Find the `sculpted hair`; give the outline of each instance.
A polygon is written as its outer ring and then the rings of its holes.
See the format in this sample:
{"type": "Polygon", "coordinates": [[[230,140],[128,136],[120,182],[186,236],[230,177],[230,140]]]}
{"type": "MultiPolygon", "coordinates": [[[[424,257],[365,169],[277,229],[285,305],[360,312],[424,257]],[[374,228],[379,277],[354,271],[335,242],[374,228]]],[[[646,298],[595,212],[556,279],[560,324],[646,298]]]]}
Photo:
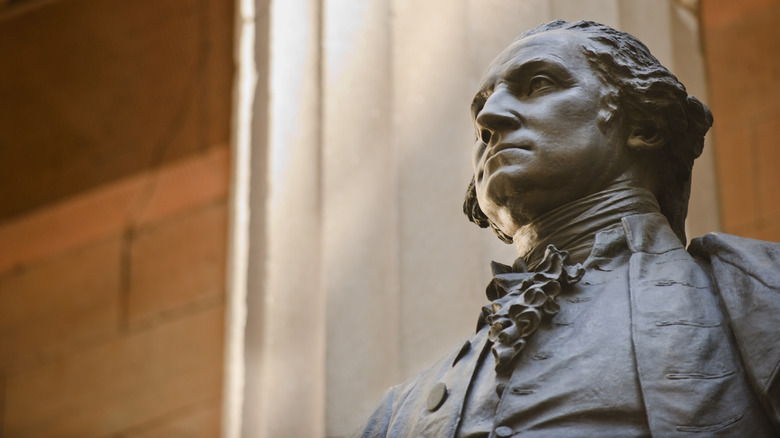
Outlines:
{"type": "MultiPolygon", "coordinates": [[[[584,54],[608,90],[601,101],[609,113],[600,128],[605,129],[615,123],[628,123],[641,127],[643,136],[666,138],[666,143],[653,153],[660,153],[663,157],[654,171],[662,183],[662,187],[655,193],[661,210],[682,242],[686,242],[684,227],[690,193],[691,175],[694,160],[701,154],[704,143],[704,136],[713,123],[712,114],[706,106],[693,96],[689,96],[683,84],[653,56],[644,44],[631,35],[602,24],[586,21],[571,23],[561,20],[557,20],[539,26],[521,35],[518,40],[547,31],[559,29],[582,32],[594,43],[582,48],[584,54]]],[[[502,241],[511,242],[512,238],[499,230],[479,207],[473,178],[467,189],[463,209],[469,220],[484,228],[490,226],[502,241]]]]}

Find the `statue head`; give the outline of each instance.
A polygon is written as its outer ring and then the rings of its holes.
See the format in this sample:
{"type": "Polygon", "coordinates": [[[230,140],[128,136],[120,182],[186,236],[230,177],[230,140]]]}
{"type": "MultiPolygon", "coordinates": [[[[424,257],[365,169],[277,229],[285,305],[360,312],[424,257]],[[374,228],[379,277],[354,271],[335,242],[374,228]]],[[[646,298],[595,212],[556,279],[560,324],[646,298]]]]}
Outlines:
{"type": "Polygon", "coordinates": [[[693,162],[702,152],[705,134],[712,124],[712,114],[699,100],[688,95],[684,86],[652,55],[644,44],[629,34],[598,23],[583,21],[573,23],[557,20],[525,32],[490,64],[472,104],[472,114],[477,133],[474,150],[474,176],[467,190],[463,212],[480,227],[491,227],[502,240],[510,243],[517,228],[560,206],[596,192],[618,185],[646,188],[653,193],[673,229],[683,242],[693,162]]]}

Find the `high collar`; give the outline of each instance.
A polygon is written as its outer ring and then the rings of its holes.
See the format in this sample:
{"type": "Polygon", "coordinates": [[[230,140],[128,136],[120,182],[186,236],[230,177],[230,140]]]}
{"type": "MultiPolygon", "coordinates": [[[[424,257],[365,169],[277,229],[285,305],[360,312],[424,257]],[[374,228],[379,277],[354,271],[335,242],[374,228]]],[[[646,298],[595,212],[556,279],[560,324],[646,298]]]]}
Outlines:
{"type": "Polygon", "coordinates": [[[529,268],[533,269],[540,261],[548,244],[552,244],[562,250],[568,251],[573,262],[583,262],[589,254],[597,232],[621,223],[621,218],[635,214],[659,212],[659,207],[655,198],[650,191],[640,188],[620,187],[601,191],[559,207],[541,216],[532,222],[520,228],[513,237],[520,257],[524,259],[529,268]]]}

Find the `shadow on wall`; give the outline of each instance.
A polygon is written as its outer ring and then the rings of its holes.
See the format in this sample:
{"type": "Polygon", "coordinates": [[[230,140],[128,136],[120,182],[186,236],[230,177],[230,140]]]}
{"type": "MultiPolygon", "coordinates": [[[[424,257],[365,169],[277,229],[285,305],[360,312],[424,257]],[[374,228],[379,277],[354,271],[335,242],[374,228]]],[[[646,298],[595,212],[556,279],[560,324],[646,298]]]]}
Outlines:
{"type": "Polygon", "coordinates": [[[229,110],[231,106],[233,14],[231,2],[191,0],[132,3],[111,0],[0,2],[0,189],[0,435],[12,437],[43,436],[103,437],[108,436],[218,436],[221,413],[223,322],[229,164],[229,110]]]}

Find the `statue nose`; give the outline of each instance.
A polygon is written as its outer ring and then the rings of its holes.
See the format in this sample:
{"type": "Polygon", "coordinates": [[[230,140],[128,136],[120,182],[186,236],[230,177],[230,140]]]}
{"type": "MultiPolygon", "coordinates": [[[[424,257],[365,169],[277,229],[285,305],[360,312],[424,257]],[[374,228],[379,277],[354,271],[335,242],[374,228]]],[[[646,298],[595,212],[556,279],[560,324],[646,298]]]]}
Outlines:
{"type": "Polygon", "coordinates": [[[488,98],[483,107],[479,112],[476,118],[476,122],[478,126],[480,139],[486,144],[491,144],[491,141],[496,142],[501,133],[511,130],[518,129],[522,123],[522,119],[518,111],[518,103],[516,98],[509,92],[503,88],[497,90],[488,98]]]}

